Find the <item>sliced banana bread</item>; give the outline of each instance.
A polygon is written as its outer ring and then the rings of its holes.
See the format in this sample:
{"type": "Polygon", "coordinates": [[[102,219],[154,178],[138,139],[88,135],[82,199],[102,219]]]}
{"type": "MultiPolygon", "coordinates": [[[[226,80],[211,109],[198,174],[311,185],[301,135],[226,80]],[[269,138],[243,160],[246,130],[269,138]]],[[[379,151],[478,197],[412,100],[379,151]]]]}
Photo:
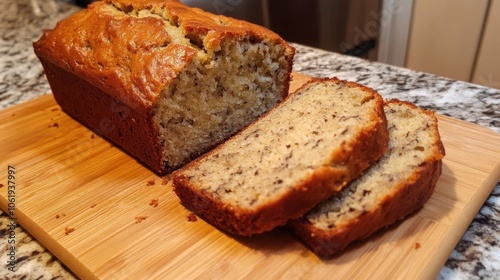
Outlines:
{"type": "Polygon", "coordinates": [[[276,34],[267,29],[250,23],[208,13],[184,5],[178,0],[106,0],[93,3],[86,9],[57,24],[53,30],[46,31],[40,40],[34,43],[35,54],[40,58],[56,100],[64,111],[139,159],[158,173],[165,173],[184,164],[219,144],[283,100],[288,92],[294,49],[276,34]]]}
{"type": "Polygon", "coordinates": [[[284,224],[291,218],[298,218],[317,204],[340,190],[351,180],[383,155],[388,143],[388,134],[381,96],[373,90],[351,82],[342,81],[335,79],[316,79],[306,84],[291,95],[281,104],[219,147],[173,174],[174,188],[182,203],[207,221],[231,233],[247,236],[267,231],[284,224]]]}
{"type": "Polygon", "coordinates": [[[390,136],[389,145],[386,153],[376,164],[369,168],[365,174],[349,184],[345,189],[320,204],[301,218],[290,221],[289,224],[298,237],[311,247],[316,254],[327,257],[333,255],[344,248],[355,240],[364,238],[381,228],[401,219],[421,207],[430,198],[441,172],[441,161],[445,153],[439,134],[437,120],[432,112],[419,109],[414,104],[393,100],[386,103],[385,108],[390,136]]]}

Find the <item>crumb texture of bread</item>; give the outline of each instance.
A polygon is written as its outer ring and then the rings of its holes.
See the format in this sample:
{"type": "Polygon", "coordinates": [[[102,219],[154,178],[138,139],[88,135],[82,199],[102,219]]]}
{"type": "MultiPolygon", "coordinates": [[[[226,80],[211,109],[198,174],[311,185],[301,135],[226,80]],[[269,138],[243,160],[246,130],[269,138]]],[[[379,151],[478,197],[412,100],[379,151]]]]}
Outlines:
{"type": "Polygon", "coordinates": [[[289,222],[290,227],[302,239],[319,255],[327,257],[333,255],[343,249],[354,240],[365,238],[377,230],[393,223],[420,208],[430,197],[441,172],[441,161],[445,153],[439,134],[437,120],[432,112],[426,111],[418,108],[412,104],[396,100],[386,102],[385,109],[389,132],[389,147],[383,157],[360,177],[349,184],[345,189],[321,203],[301,218],[289,222]]]}
{"type": "Polygon", "coordinates": [[[196,8],[185,6],[179,0],[149,1],[106,0],[93,3],[86,9],[57,24],[53,30],[46,31],[40,40],[34,43],[35,52],[41,61],[56,99],[66,112],[115,143],[159,173],[165,173],[177,168],[219,144],[252,122],[283,100],[288,92],[294,49],[276,34],[262,27],[250,23],[208,13],[196,8]]]}
{"type": "Polygon", "coordinates": [[[277,226],[284,225],[289,218],[298,217],[318,203],[339,190],[381,156],[387,147],[388,137],[382,99],[375,91],[356,84],[334,79],[324,79],[310,82],[288,97],[285,101],[222,145],[205,156],[173,174],[174,188],[184,205],[203,218],[229,232],[241,235],[250,235],[270,230],[277,226]]]}

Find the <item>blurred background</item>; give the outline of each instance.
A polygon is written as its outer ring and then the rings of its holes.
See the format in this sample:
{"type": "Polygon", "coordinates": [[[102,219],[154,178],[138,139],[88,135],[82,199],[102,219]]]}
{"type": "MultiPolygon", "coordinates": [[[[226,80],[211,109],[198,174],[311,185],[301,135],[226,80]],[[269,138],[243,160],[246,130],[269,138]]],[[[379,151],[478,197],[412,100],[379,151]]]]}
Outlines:
{"type": "MultiPolygon", "coordinates": [[[[180,0],[188,5],[199,7],[207,11],[249,21],[269,28],[279,34],[288,41],[390,64],[495,88],[500,88],[500,42],[500,0],[350,0],[180,0]]],[[[94,1],[88,0],[65,0],[84,6],[94,1]]]]}

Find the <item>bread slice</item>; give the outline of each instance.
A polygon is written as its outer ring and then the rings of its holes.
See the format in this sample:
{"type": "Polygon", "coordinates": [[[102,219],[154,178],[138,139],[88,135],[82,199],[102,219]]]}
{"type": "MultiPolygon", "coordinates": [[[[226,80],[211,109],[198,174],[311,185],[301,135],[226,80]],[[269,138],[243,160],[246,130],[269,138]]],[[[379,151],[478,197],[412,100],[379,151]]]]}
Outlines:
{"type": "Polygon", "coordinates": [[[446,155],[439,134],[437,120],[432,112],[423,110],[410,103],[393,100],[386,103],[385,107],[390,137],[388,149],[384,156],[363,175],[351,183],[343,190],[320,204],[301,218],[290,221],[289,225],[296,235],[309,245],[316,254],[326,257],[332,256],[355,240],[365,238],[379,229],[395,222],[422,207],[432,194],[436,183],[441,173],[441,159],[446,155]]]}
{"type": "Polygon", "coordinates": [[[35,54],[40,58],[56,100],[65,112],[116,144],[160,174],[166,173],[181,166],[224,141],[283,100],[288,94],[294,49],[276,34],[267,29],[250,23],[208,13],[184,5],[178,0],[106,0],[93,3],[88,8],[62,21],[52,30],[48,30],[34,45],[35,54]]]}
{"type": "Polygon", "coordinates": [[[383,154],[386,149],[388,141],[388,134],[381,96],[373,90],[351,82],[342,81],[335,79],[317,79],[305,84],[278,106],[234,137],[203,157],[196,160],[173,174],[174,188],[182,203],[207,221],[230,233],[247,236],[267,231],[284,224],[291,218],[298,218],[317,204],[343,188],[347,182],[356,177],[383,154]]]}

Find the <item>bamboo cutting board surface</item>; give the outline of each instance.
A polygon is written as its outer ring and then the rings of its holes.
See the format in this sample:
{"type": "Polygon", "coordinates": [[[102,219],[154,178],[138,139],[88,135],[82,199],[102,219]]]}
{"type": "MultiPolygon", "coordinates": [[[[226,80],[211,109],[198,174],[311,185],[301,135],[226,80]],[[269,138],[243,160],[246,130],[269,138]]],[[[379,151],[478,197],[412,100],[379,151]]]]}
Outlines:
{"type": "MultiPolygon", "coordinates": [[[[500,177],[500,135],[483,127],[443,116],[438,116],[440,130],[447,154],[443,162],[443,173],[429,202],[419,211],[407,219],[377,233],[367,240],[358,242],[330,260],[321,260],[283,229],[250,238],[243,238],[226,235],[200,219],[189,221],[189,212],[180,204],[167,179],[160,178],[119,149],[114,147],[62,112],[50,94],[35,100],[0,111],[2,138],[0,142],[3,170],[0,175],[0,207],[7,212],[7,164],[16,167],[16,217],[18,222],[81,278],[92,279],[319,279],[327,278],[346,279],[429,279],[435,277],[500,177]]],[[[295,89],[307,78],[296,74],[292,85],[295,89]]]]}

